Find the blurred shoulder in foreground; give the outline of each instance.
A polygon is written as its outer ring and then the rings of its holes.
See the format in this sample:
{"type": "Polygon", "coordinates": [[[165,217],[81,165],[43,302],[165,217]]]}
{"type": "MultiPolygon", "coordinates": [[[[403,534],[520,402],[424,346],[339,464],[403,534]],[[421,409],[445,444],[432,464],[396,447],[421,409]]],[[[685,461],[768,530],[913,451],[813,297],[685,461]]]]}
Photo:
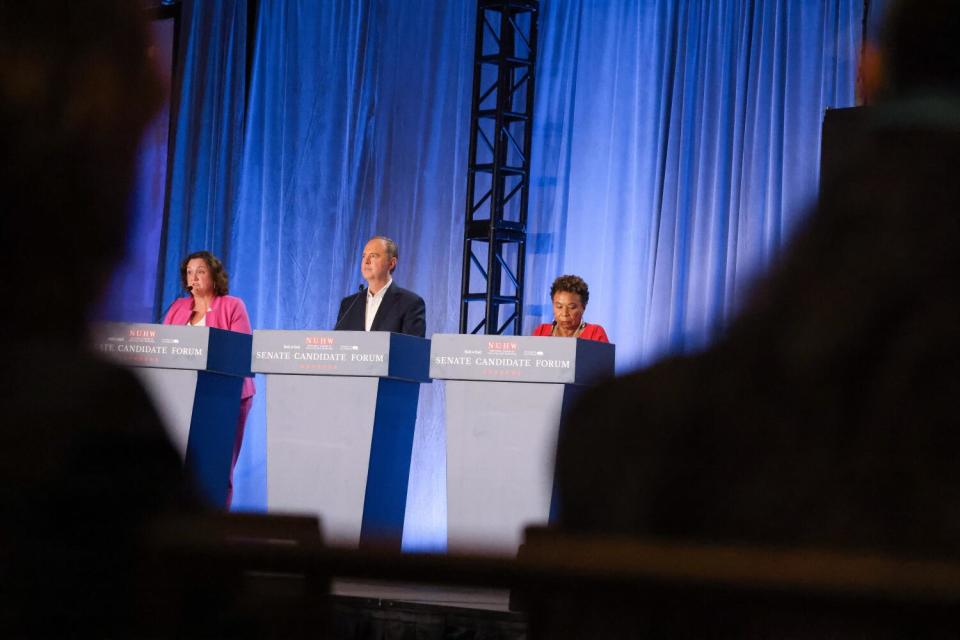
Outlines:
{"type": "Polygon", "coordinates": [[[673,358],[592,391],[573,413],[558,444],[558,476],[562,526],[573,530],[624,533],[705,541],[863,549],[909,555],[957,556],[960,551],[960,518],[954,507],[960,495],[960,470],[953,459],[960,441],[953,418],[960,385],[960,190],[955,174],[960,157],[960,53],[953,43],[960,4],[938,1],[897,4],[887,34],[888,91],[871,116],[871,130],[835,181],[822,187],[821,200],[772,273],[758,286],[745,310],[713,348],[699,355],[673,358]],[[937,58],[938,46],[950,49],[937,58]]]}
{"type": "Polygon", "coordinates": [[[152,516],[193,506],[181,464],[144,392],[130,373],[99,361],[84,347],[87,314],[123,250],[137,145],[143,128],[159,104],[161,89],[147,61],[146,28],[136,2],[1,2],[0,9],[0,226],[5,246],[0,255],[0,409],[4,414],[0,457],[0,628],[12,635],[44,635],[69,629],[71,635],[123,636],[135,614],[139,535],[152,516]]]}

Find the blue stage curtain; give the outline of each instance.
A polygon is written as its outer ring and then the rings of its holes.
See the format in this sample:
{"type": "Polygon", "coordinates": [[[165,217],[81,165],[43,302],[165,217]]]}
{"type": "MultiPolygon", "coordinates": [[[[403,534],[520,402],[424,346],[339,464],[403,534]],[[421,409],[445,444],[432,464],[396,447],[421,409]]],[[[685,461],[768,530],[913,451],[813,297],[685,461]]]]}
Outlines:
{"type": "Polygon", "coordinates": [[[587,320],[602,323],[617,346],[618,371],[633,368],[666,354],[697,350],[714,338],[737,309],[754,278],[770,265],[817,193],[820,129],[824,108],[853,105],[863,5],[861,1],[759,2],[752,0],[666,1],[640,2],[544,2],[534,156],[536,167],[530,226],[538,249],[529,255],[527,328],[551,319],[548,296],[551,276],[565,272],[582,275],[592,288],[587,320]]]}
{"type": "Polygon", "coordinates": [[[182,6],[179,48],[177,64],[179,81],[174,88],[170,178],[167,203],[168,213],[165,224],[157,286],[156,317],[179,295],[184,295],[179,276],[179,265],[185,255],[206,248],[227,262],[236,248],[232,241],[244,124],[247,5],[246,0],[232,0],[228,2],[184,2],[182,6]]]}
{"type": "Polygon", "coordinates": [[[172,18],[153,20],[150,25],[150,45],[155,66],[167,96],[144,133],[137,156],[137,175],[130,205],[131,211],[130,229],[126,239],[125,254],[121,262],[113,271],[102,300],[92,315],[92,319],[149,323],[154,321],[156,313],[156,287],[165,205],[171,110],[169,96],[172,82],[175,24],[172,18]]]}
{"type": "MultiPolygon", "coordinates": [[[[547,293],[555,275],[578,272],[592,286],[588,320],[602,323],[617,345],[620,371],[665,355],[704,347],[732,317],[756,277],[774,261],[817,193],[820,123],[824,107],[853,104],[863,0],[788,1],[704,0],[698,2],[614,0],[549,0],[542,2],[534,143],[525,332],[552,317],[547,293]]],[[[332,328],[339,300],[361,283],[358,266],[362,244],[372,233],[392,236],[401,247],[396,283],[419,292],[428,302],[428,333],[457,331],[475,4],[472,0],[332,0],[326,3],[262,0],[255,15],[250,87],[243,87],[245,4],[184,1],[184,77],[177,121],[162,300],[177,293],[175,265],[185,251],[206,246],[226,258],[234,292],[246,300],[255,328],[332,328]]],[[[423,388],[407,507],[406,549],[440,549],[445,539],[445,465],[441,384],[423,388]]],[[[236,476],[235,502],[239,508],[262,508],[266,501],[262,379],[236,476]]]]}

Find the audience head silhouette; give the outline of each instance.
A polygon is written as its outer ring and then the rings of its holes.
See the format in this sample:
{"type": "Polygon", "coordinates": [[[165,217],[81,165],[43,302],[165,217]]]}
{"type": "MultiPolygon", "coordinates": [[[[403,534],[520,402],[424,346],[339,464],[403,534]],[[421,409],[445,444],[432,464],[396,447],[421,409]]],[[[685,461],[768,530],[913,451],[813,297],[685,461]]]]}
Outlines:
{"type": "Polygon", "coordinates": [[[88,309],[123,251],[136,149],[144,126],[160,103],[161,91],[157,76],[148,62],[147,38],[140,3],[121,0],[87,4],[68,2],[25,2],[2,0],[0,4],[0,167],[0,234],[6,245],[0,256],[0,317],[11,330],[40,332],[78,330],[88,309]]]}

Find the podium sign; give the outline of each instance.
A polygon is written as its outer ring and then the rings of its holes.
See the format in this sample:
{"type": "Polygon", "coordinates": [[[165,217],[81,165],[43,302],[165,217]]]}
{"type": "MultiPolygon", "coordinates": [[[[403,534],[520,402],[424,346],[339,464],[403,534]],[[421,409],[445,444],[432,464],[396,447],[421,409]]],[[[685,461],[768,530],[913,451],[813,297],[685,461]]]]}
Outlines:
{"type": "Polygon", "coordinates": [[[100,323],[91,328],[92,347],[107,359],[131,368],[144,385],[165,425],[169,436],[196,480],[202,493],[217,507],[225,504],[229,479],[233,444],[238,418],[243,377],[250,375],[250,335],[212,328],[138,323],[100,323]]]}
{"type": "Polygon", "coordinates": [[[478,552],[515,555],[526,526],[547,524],[550,517],[554,478],[553,471],[557,431],[563,415],[584,387],[614,373],[615,345],[571,338],[440,334],[432,336],[430,376],[445,380],[447,444],[448,550],[454,552],[478,552]]]}
{"type": "Polygon", "coordinates": [[[611,375],[615,348],[612,344],[568,338],[445,334],[435,334],[431,342],[430,373],[431,378],[446,379],[554,383],[585,385],[611,375]]]}
{"type": "Polygon", "coordinates": [[[254,333],[252,369],[260,373],[383,377],[423,382],[428,380],[426,353],[427,343],[418,338],[385,332],[341,331],[293,331],[259,330],[254,333]]]}
{"type": "Polygon", "coordinates": [[[106,323],[93,327],[94,348],[112,360],[128,366],[146,366],[162,368],[187,369],[205,369],[207,361],[209,333],[195,327],[140,324],[106,323]]]}
{"type": "Polygon", "coordinates": [[[309,331],[254,331],[251,369],[267,375],[267,444],[268,510],[272,512],[303,512],[321,516],[326,541],[345,546],[377,546],[400,550],[420,382],[428,382],[429,340],[388,332],[309,331]]]}
{"type": "Polygon", "coordinates": [[[98,323],[91,328],[94,349],[117,363],[133,367],[203,370],[244,377],[251,375],[249,365],[250,335],[206,327],[133,323],[98,323]]]}

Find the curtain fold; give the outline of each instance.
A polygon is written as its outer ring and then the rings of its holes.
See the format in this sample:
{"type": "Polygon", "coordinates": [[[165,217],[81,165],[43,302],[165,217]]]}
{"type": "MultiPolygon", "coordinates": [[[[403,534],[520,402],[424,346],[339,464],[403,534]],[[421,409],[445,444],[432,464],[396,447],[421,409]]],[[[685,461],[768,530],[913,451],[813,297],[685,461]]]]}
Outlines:
{"type": "MultiPolygon", "coordinates": [[[[641,366],[665,355],[703,348],[723,330],[758,276],[773,263],[816,195],[821,117],[824,108],[853,105],[863,0],[786,1],[546,0],[542,1],[534,125],[524,330],[551,319],[549,284],[560,273],[580,273],[591,286],[588,320],[603,324],[617,345],[619,371],[641,366]]],[[[176,292],[176,265],[186,251],[205,246],[225,257],[234,292],[246,300],[255,328],[332,328],[340,298],[356,290],[360,249],[369,235],[388,234],[400,244],[396,283],[422,294],[428,305],[428,333],[457,331],[476,2],[465,0],[332,0],[326,3],[261,0],[255,24],[246,25],[246,2],[202,3],[185,0],[182,39],[184,54],[161,290],[165,301],[176,292]],[[244,77],[247,35],[253,47],[249,88],[244,77]]],[[[403,546],[408,549],[441,549],[445,539],[445,469],[442,384],[422,388],[403,546]]],[[[244,509],[265,505],[265,444],[262,383],[237,471],[235,503],[244,509]]]]}
{"type": "Polygon", "coordinates": [[[247,0],[233,0],[224,3],[186,2],[182,4],[177,81],[173,95],[172,158],[168,189],[167,212],[162,236],[157,287],[156,313],[158,320],[162,310],[183,292],[179,277],[179,263],[187,254],[203,249],[210,250],[228,264],[234,249],[230,240],[240,176],[240,153],[243,137],[246,62],[247,0]]]}
{"type": "Polygon", "coordinates": [[[605,325],[618,347],[618,370],[631,369],[667,354],[699,349],[710,343],[742,303],[753,279],[769,267],[813,200],[817,190],[820,124],[824,108],[853,105],[863,3],[839,0],[815,3],[749,1],[665,2],[544,3],[537,95],[535,171],[530,230],[539,249],[530,253],[526,329],[551,318],[547,298],[552,277],[562,272],[582,275],[592,287],[588,318],[605,325]]]}

